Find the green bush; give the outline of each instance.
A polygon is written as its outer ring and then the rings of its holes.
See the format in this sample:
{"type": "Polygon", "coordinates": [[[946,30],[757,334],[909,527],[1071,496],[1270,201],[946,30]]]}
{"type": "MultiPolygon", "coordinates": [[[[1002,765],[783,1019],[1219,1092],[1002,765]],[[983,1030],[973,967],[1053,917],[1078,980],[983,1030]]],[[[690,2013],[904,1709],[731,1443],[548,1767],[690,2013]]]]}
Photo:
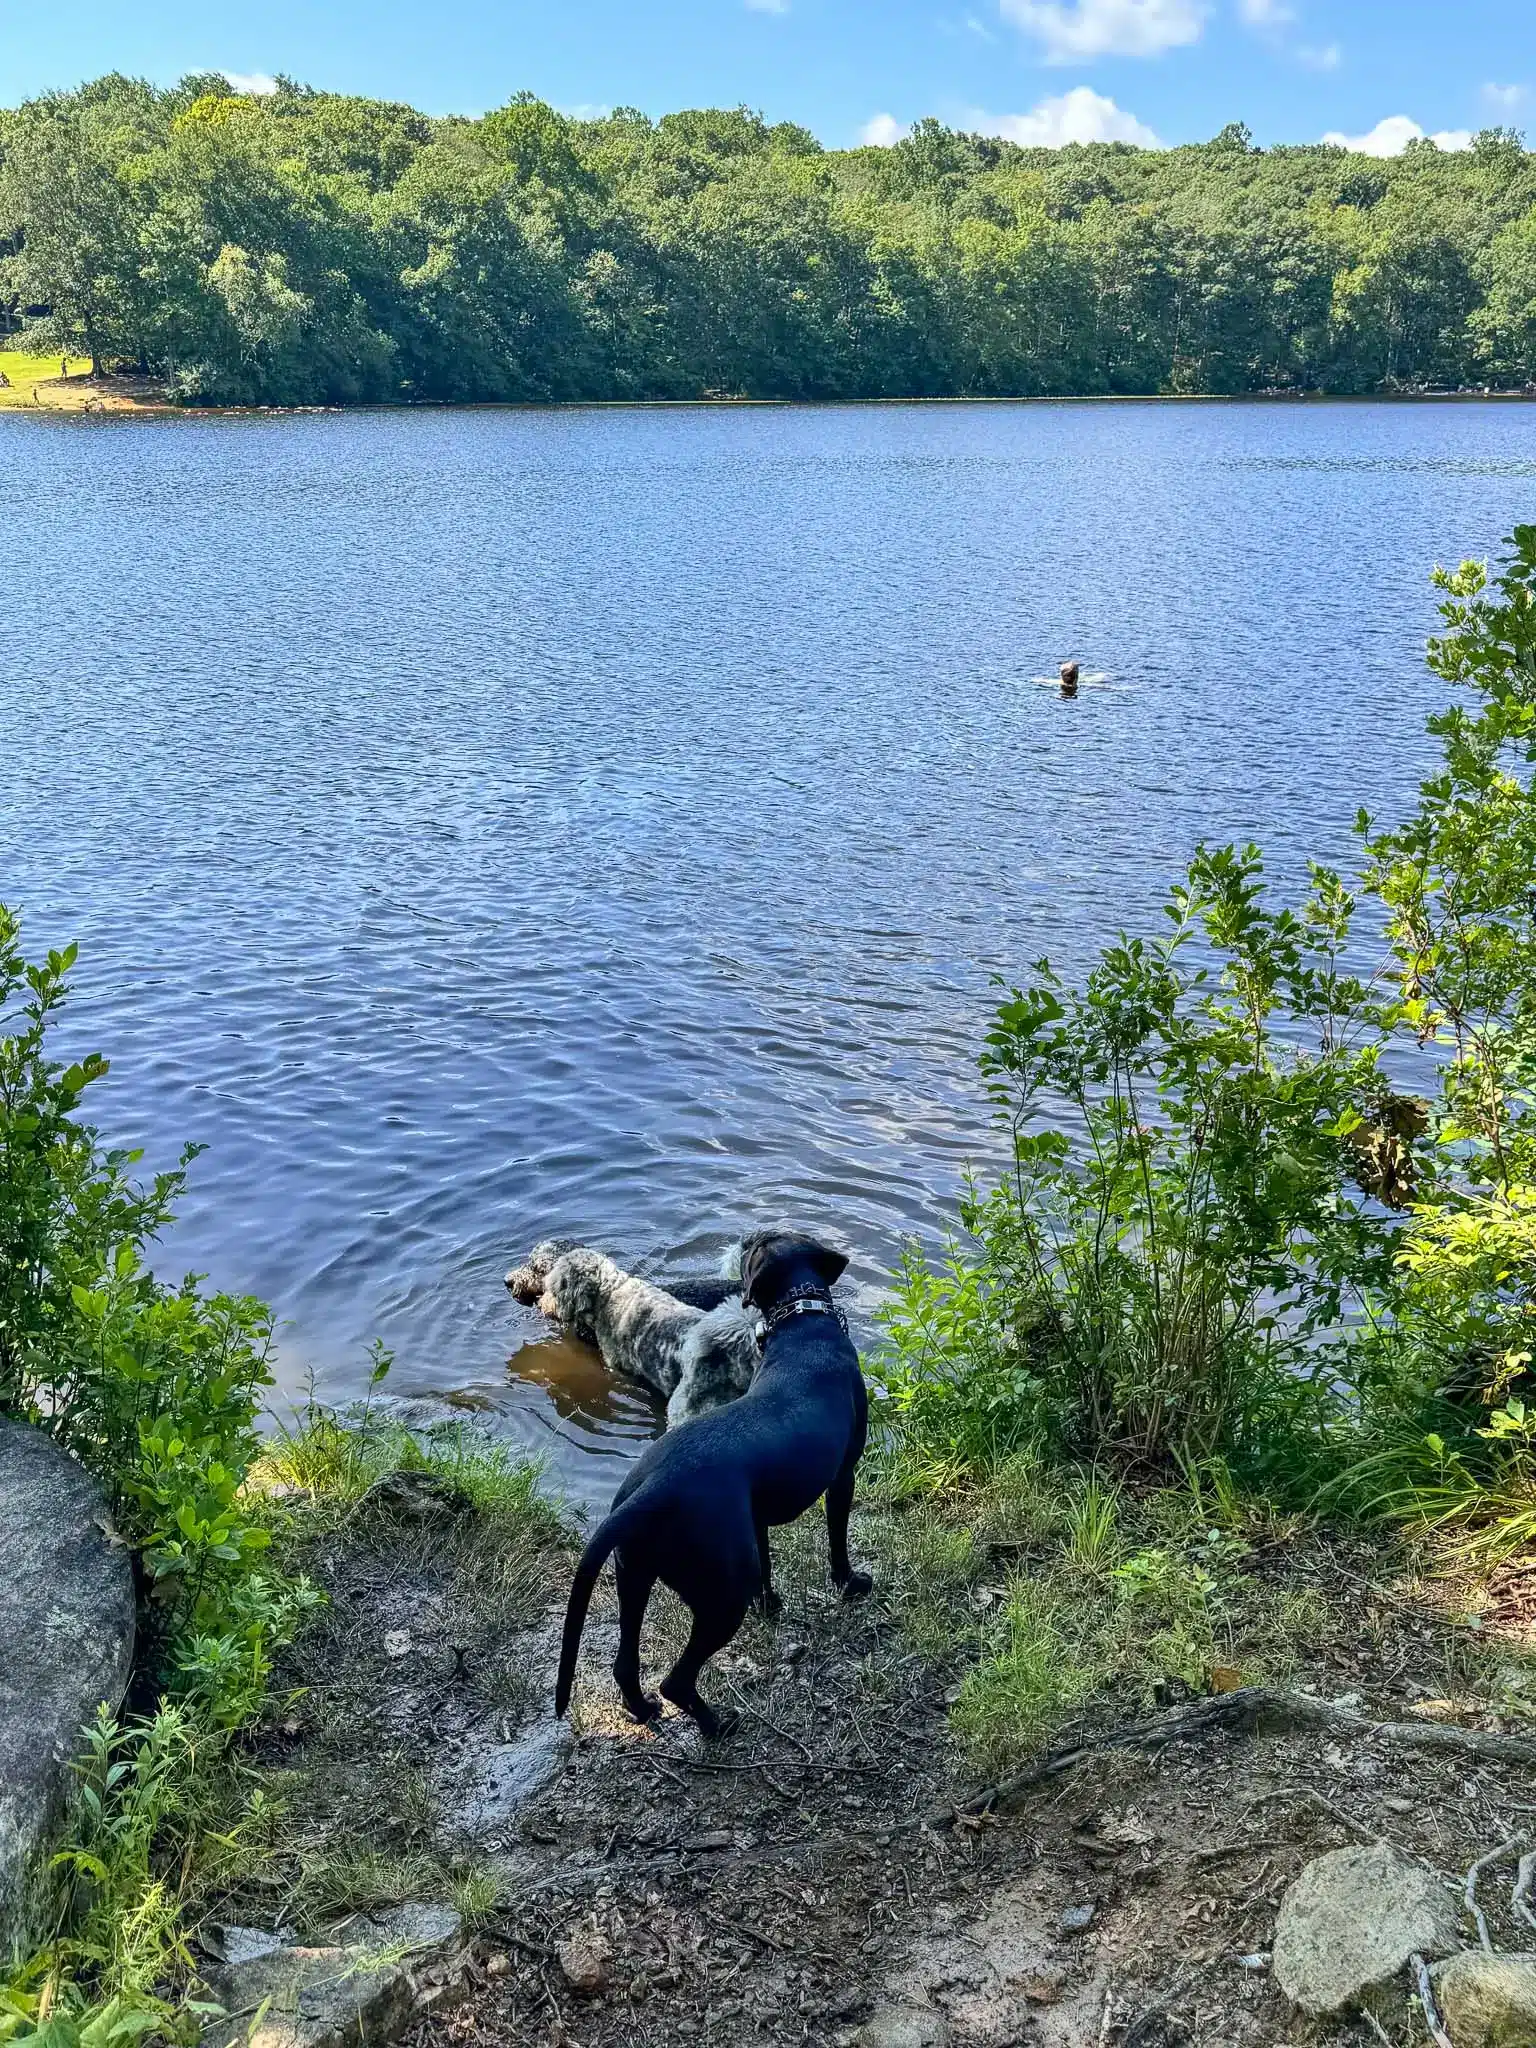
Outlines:
{"type": "Polygon", "coordinates": [[[1428,645],[1429,668],[1460,694],[1427,721],[1442,758],[1405,823],[1386,831],[1360,815],[1361,871],[1354,889],[1320,867],[1299,912],[1269,907],[1256,849],[1201,851],[1166,906],[1171,932],[1159,940],[1121,938],[1076,991],[1040,962],[1033,983],[1000,1001],[981,1062],[1013,1160],[1001,1183],[961,1204],[969,1239],[934,1270],[910,1253],[897,1279],[878,1368],[900,1425],[897,1459],[907,1481],[992,1465],[1018,1450],[1046,1446],[1092,1461],[1190,1468],[1220,1458],[1239,1475],[1360,1512],[1466,1525],[1503,1549],[1536,1537],[1536,634],[1536,526],[1520,527],[1497,577],[1476,563],[1437,573],[1446,631],[1428,645]],[[1366,981],[1351,972],[1359,902],[1388,947],[1385,969],[1366,981]],[[1433,1077],[1433,1100],[1398,1092],[1387,1064],[1433,1077]]]}
{"type": "Polygon", "coordinates": [[[1336,874],[1314,868],[1312,893],[1299,913],[1268,906],[1257,849],[1201,851],[1165,905],[1170,931],[1158,941],[1124,938],[1106,951],[1082,990],[1069,990],[1044,960],[1028,990],[1012,989],[998,1006],[980,1064],[1012,1153],[1011,1171],[985,1196],[972,1191],[961,1210],[975,1252],[955,1251],[937,1273],[909,1255],[888,1312],[881,1372],[898,1414],[935,1457],[985,1461],[1041,1441],[1078,1456],[1162,1466],[1219,1454],[1258,1459],[1275,1446],[1277,1423],[1315,1406],[1336,1406],[1336,1361],[1322,1341],[1390,1270],[1396,1223],[1349,1187],[1360,1166],[1360,1134],[1374,1127],[1391,1095],[1379,1067],[1382,1009],[1373,991],[1343,968],[1354,904],[1336,874]]]}
{"type": "Polygon", "coordinates": [[[1363,1457],[1333,1486],[1332,1498],[1408,1517],[1467,1524],[1504,1549],[1536,1536],[1536,1398],[1530,1369],[1536,1338],[1536,776],[1536,525],[1513,535],[1510,558],[1495,579],[1478,563],[1439,573],[1446,633],[1429,644],[1429,667],[1460,694],[1428,723],[1441,745],[1441,770],[1422,785],[1419,807],[1402,827],[1366,834],[1369,888],[1386,909],[1400,1022],[1436,1059],[1441,1083],[1424,1154],[1424,1180],[1400,1249],[1392,1309],[1356,1342],[1352,1363],[1362,1402],[1363,1457]]]}
{"type": "Polygon", "coordinates": [[[241,1500],[241,1486],[257,1448],[256,1419],[269,1384],[270,1313],[255,1299],[204,1293],[194,1277],[173,1288],[156,1281],[146,1263],[149,1246],[170,1220],[191,1156],[145,1183],[134,1178],[138,1154],[108,1151],[79,1111],[85,1092],[109,1071],[99,1053],[68,1063],[49,1056],[77,954],[73,946],[30,964],[22,954],[18,918],[0,906],[0,1409],[50,1433],[97,1476],[140,1569],[148,1641],[164,1681],[199,1694],[217,1717],[239,1720],[262,1685],[271,1633],[289,1619],[293,1594],[261,1567],[268,1534],[241,1500]]]}

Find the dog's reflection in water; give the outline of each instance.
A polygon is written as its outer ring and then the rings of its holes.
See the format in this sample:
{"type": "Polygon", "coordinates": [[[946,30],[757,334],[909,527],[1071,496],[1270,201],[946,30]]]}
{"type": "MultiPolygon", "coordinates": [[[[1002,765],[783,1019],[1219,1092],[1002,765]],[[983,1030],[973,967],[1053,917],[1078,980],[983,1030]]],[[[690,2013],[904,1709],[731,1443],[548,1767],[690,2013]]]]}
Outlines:
{"type": "Polygon", "coordinates": [[[594,1435],[653,1436],[662,1433],[666,1413],[640,1390],[611,1373],[596,1349],[556,1334],[524,1345],[509,1359],[509,1376],[546,1390],[559,1417],[594,1435]]]}

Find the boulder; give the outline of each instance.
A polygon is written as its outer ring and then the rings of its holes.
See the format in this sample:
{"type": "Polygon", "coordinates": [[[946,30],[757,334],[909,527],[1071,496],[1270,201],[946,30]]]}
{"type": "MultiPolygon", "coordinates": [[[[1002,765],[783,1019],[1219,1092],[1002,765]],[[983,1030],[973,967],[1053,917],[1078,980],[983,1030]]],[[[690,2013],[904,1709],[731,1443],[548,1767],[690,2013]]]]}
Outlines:
{"type": "Polygon", "coordinates": [[[1536,2048],[1536,1956],[1526,1954],[1491,1956],[1475,1949],[1454,1955],[1437,1974],[1436,1991],[1445,2025],[1457,2048],[1536,2048]]]}
{"type": "Polygon", "coordinates": [[[1280,1906],[1273,1949],[1273,1974],[1283,1993],[1307,2014],[1331,2014],[1352,2008],[1370,1989],[1390,1983],[1415,1951],[1430,1959],[1447,1955],[1459,1946],[1457,1905],[1434,1874],[1383,1841],[1327,1853],[1307,1865],[1286,1892],[1280,1906]]]}
{"type": "Polygon", "coordinates": [[[37,1937],[49,1852],[67,1809],[83,1729],[104,1705],[115,1712],[127,1687],[134,1642],[134,1587],[128,1552],[113,1530],[102,1494],[78,1462],[40,1431],[0,1416],[0,1531],[4,1532],[7,1559],[0,1580],[0,1972],[37,1937]]]}
{"type": "Polygon", "coordinates": [[[395,2038],[421,2009],[446,2003],[459,1984],[458,1959],[451,1954],[461,1931],[460,1916],[450,1909],[417,1904],[351,1921],[343,1930],[347,1939],[322,1946],[292,1945],[253,1929],[221,1928],[215,1943],[220,1957],[203,1969],[207,1987],[225,2012],[203,2029],[203,2048],[377,2048],[395,2038]]]}

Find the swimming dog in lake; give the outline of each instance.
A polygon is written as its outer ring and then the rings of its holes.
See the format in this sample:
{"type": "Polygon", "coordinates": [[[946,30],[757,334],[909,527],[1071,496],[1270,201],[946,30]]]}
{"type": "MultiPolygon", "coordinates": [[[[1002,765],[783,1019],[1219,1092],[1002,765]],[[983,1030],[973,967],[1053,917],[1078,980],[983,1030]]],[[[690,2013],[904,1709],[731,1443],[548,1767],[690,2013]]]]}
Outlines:
{"type": "Polygon", "coordinates": [[[842,1253],[798,1233],[774,1230],[752,1233],[742,1245],[742,1304],[763,1317],[762,1360],[752,1385],[739,1399],[654,1442],[633,1468],[578,1563],[565,1621],[555,1699],[557,1715],[568,1709],[581,1637],[595,1581],[610,1554],[615,1554],[621,1642],[612,1671],[627,1709],[639,1721],[653,1720],[661,1708],[641,1687],[639,1652],[645,1610],[658,1579],[692,1610],[688,1645],[660,1688],[663,1696],[692,1717],[707,1737],[729,1732],[730,1720],[700,1698],[696,1684],[704,1663],[733,1639],[754,1600],[775,1612],[769,1530],[795,1520],[825,1494],[832,1578],[847,1598],[863,1597],[873,1582],[849,1562],[847,1534],[856,1470],[867,1436],[867,1396],[857,1354],[830,1293],[848,1263],[842,1253]]]}
{"type": "Polygon", "coordinates": [[[600,1252],[563,1240],[549,1240],[535,1248],[526,1265],[508,1274],[506,1285],[518,1300],[535,1304],[570,1336],[595,1345],[611,1370],[647,1386],[667,1404],[668,1425],[675,1427],[739,1397],[751,1383],[759,1358],[755,1326],[735,1299],[730,1281],[697,1279],[665,1289],[626,1272],[600,1252]]]}
{"type": "MultiPolygon", "coordinates": [[[[735,1298],[740,1268],[740,1245],[734,1243],[723,1256],[721,1276],[681,1275],[667,1279],[664,1291],[683,1304],[705,1311],[715,1309],[735,1298]]],[[[540,1241],[523,1265],[507,1271],[504,1284],[513,1297],[524,1305],[537,1306],[545,1292],[549,1275],[558,1258],[579,1246],[575,1238],[558,1238],[540,1241]]]]}

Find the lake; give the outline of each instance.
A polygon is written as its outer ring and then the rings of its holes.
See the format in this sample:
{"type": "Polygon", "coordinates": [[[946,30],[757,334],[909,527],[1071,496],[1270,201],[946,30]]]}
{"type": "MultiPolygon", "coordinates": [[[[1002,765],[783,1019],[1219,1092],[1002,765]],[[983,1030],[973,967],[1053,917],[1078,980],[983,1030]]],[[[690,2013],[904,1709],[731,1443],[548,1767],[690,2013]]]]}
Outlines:
{"type": "Polygon", "coordinates": [[[105,1133],[168,1165],[186,1139],[207,1145],[164,1260],[276,1304],[285,1387],[355,1392],[375,1333],[396,1351],[395,1392],[454,1396],[545,1453],[578,1498],[604,1498],[653,1418],[504,1294],[501,1274],[542,1235],[575,1234],[650,1272],[705,1268],[745,1225],[782,1216],[836,1227],[856,1249],[854,1300],[866,1314],[904,1240],[941,1241],[966,1167],[994,1152],[973,1064],[994,975],[1022,975],[1040,954],[1079,970],[1118,926],[1150,930],[1166,884],[1200,839],[1259,838],[1286,884],[1311,856],[1345,858],[1355,809],[1401,807],[1424,763],[1431,564],[1486,552],[1536,508],[1536,407],[1504,404],[1068,404],[435,411],[165,419],[0,417],[0,897],[24,910],[32,951],[77,937],[83,949],[68,1038],[115,1061],[92,1100],[105,1133]],[[1068,703],[1036,680],[1069,654],[1111,679],[1068,703]]]}

